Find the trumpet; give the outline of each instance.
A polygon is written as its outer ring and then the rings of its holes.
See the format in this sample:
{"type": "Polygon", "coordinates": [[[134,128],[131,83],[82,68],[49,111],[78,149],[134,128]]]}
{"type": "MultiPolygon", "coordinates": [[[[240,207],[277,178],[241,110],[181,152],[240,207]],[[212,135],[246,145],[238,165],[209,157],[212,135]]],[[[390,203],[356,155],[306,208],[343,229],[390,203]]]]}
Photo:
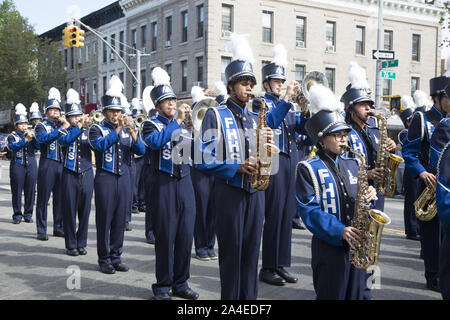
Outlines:
{"type": "Polygon", "coordinates": [[[32,125],[28,125],[26,129],[25,130],[25,136],[28,136],[32,138],[35,137],[35,130],[32,125]]]}
{"type": "Polygon", "coordinates": [[[90,115],[89,113],[89,118],[92,124],[98,124],[104,120],[104,116],[102,112],[100,111],[91,111],[90,115]]]}
{"type": "Polygon", "coordinates": [[[308,110],[309,102],[309,95],[310,89],[313,85],[318,84],[328,87],[328,81],[325,75],[318,71],[313,71],[306,74],[301,83],[301,88],[297,88],[293,99],[295,104],[296,104],[294,112],[299,113],[299,112],[303,113],[308,110]]]}

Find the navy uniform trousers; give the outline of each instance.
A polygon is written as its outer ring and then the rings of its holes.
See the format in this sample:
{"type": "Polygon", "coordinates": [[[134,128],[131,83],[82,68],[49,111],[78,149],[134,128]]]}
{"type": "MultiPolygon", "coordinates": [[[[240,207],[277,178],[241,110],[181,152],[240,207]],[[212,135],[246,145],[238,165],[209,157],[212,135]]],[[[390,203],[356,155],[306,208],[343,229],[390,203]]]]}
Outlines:
{"type": "Polygon", "coordinates": [[[441,244],[440,248],[439,265],[439,274],[441,293],[443,300],[450,300],[450,230],[444,226],[442,226],[442,235],[443,235],[441,244]]]}
{"type": "Polygon", "coordinates": [[[195,220],[195,207],[194,192],[190,175],[186,175],[180,179],[158,170],[153,170],[152,174],[155,187],[151,193],[151,198],[152,208],[151,217],[156,241],[155,245],[156,267],[156,283],[152,285],[153,293],[156,295],[164,293],[168,293],[171,287],[173,292],[180,292],[188,289],[188,284],[193,237],[193,233],[195,220]]]}
{"type": "Polygon", "coordinates": [[[415,215],[414,201],[419,197],[419,183],[418,179],[412,177],[407,167],[405,167],[403,178],[403,182],[405,195],[404,202],[404,218],[405,232],[407,236],[415,236],[420,234],[419,224],[418,220],[415,215]]]}
{"type": "Polygon", "coordinates": [[[134,159],[136,170],[134,183],[133,188],[133,201],[132,208],[134,209],[138,209],[140,212],[144,207],[145,203],[144,186],[144,179],[143,172],[145,160],[144,157],[135,157],[134,159]]]}
{"type": "Polygon", "coordinates": [[[134,157],[134,155],[131,160],[130,173],[130,185],[129,190],[126,191],[129,192],[129,198],[131,199],[130,203],[130,207],[127,209],[125,221],[129,223],[132,219],[133,195],[134,197],[134,188],[136,177],[136,165],[134,157]]]}
{"type": "Polygon", "coordinates": [[[214,203],[216,218],[216,227],[217,239],[219,246],[219,259],[221,286],[221,300],[256,300],[258,291],[258,262],[264,216],[264,210],[265,196],[264,192],[256,192],[250,193],[242,189],[230,186],[220,179],[216,179],[214,186],[214,203]]]}
{"type": "Polygon", "coordinates": [[[123,249],[125,218],[126,214],[131,207],[130,190],[130,166],[122,165],[123,175],[114,174],[98,168],[97,169],[94,181],[96,216],[95,220],[97,228],[97,252],[99,265],[112,264],[121,263],[121,257],[123,249]]]}
{"type": "Polygon", "coordinates": [[[153,240],[154,237],[152,219],[152,210],[151,206],[152,204],[151,199],[153,186],[155,186],[154,181],[153,170],[151,167],[151,165],[146,162],[143,167],[142,171],[144,176],[143,178],[145,206],[145,234],[146,240],[153,240]]]}
{"type": "Polygon", "coordinates": [[[30,220],[32,216],[35,197],[35,193],[38,169],[36,160],[33,157],[26,166],[20,165],[13,161],[10,164],[10,182],[12,195],[13,215],[13,221],[21,221],[22,217],[26,220],[30,220]],[[24,210],[22,215],[22,191],[24,194],[24,210]]]}
{"type": "Polygon", "coordinates": [[[63,162],[51,160],[41,157],[39,164],[37,187],[36,221],[38,234],[47,234],[47,213],[48,201],[52,192],[53,196],[53,232],[63,232],[62,201],[63,184],[62,186],[61,181],[63,166],[63,162]]]}
{"type": "Polygon", "coordinates": [[[81,173],[77,173],[65,168],[64,167],[62,175],[62,184],[64,187],[64,191],[62,196],[63,202],[63,225],[65,237],[65,245],[67,249],[84,248],[87,246],[88,229],[89,225],[89,219],[91,208],[91,204],[94,187],[94,176],[93,169],[91,168],[81,173]],[[78,231],[76,221],[77,217],[78,213],[78,231]]]}
{"type": "Polygon", "coordinates": [[[213,194],[214,177],[206,174],[191,166],[191,176],[195,194],[196,212],[194,231],[194,236],[195,250],[198,255],[206,255],[214,253],[215,237],[215,213],[213,205],[213,194]]]}

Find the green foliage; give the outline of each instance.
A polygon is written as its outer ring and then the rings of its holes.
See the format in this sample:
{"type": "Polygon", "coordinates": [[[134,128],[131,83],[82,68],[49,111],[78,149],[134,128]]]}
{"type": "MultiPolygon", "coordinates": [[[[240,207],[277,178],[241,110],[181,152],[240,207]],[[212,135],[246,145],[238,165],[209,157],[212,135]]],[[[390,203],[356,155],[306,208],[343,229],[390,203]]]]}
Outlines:
{"type": "Polygon", "coordinates": [[[62,64],[61,58],[56,44],[41,39],[35,34],[34,29],[28,22],[26,18],[22,17],[16,9],[12,0],[4,0],[0,5],[0,109],[7,109],[12,108],[18,103],[22,103],[28,107],[35,101],[40,103],[44,102],[49,88],[53,86],[60,88],[64,86],[66,76],[62,64]]]}

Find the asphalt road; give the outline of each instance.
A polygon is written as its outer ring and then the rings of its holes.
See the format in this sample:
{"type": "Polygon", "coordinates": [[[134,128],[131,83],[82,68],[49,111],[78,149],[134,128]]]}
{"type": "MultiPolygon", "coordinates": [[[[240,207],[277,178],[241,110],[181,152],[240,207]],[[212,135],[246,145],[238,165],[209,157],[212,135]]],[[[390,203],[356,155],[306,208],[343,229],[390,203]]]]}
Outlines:
{"type": "MultiPolygon", "coordinates": [[[[65,254],[64,239],[53,237],[51,205],[49,208],[48,232],[50,239],[44,242],[36,240],[36,225],[24,223],[12,225],[12,212],[9,182],[9,162],[0,160],[0,300],[65,300],[118,299],[147,300],[153,297],[151,286],[155,281],[155,263],[154,246],[146,243],[144,235],[144,213],[133,214],[131,226],[134,230],[126,232],[122,259],[130,268],[130,272],[107,275],[100,272],[97,263],[95,217],[95,207],[93,202],[90,220],[87,256],[70,257],[65,254]]],[[[426,289],[425,285],[423,260],[419,258],[420,242],[405,239],[403,221],[403,199],[387,199],[385,212],[392,218],[392,224],[386,227],[383,236],[378,270],[373,278],[375,282],[372,294],[374,300],[441,300],[441,294],[426,289]]],[[[299,277],[299,283],[278,287],[260,283],[258,299],[265,300],[315,300],[310,263],[310,251],[311,233],[306,230],[293,230],[292,247],[292,265],[289,270],[299,277]]],[[[192,289],[198,292],[202,300],[220,300],[220,286],[218,261],[200,261],[194,258],[193,250],[189,283],[192,289]]]]}

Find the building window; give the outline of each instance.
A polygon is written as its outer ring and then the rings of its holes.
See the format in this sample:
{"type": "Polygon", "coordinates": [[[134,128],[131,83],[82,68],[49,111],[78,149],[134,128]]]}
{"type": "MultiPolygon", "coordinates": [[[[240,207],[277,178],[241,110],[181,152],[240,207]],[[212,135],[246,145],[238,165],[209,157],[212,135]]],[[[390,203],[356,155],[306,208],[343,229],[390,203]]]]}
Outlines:
{"type": "Polygon", "coordinates": [[[302,17],[297,17],[296,20],[296,47],[306,48],[306,18],[302,17]]]}
{"type": "Polygon", "coordinates": [[[188,38],[188,11],[185,11],[181,13],[182,27],[182,31],[181,29],[182,35],[182,42],[187,42],[188,38]]]}
{"type": "Polygon", "coordinates": [[[145,25],[141,27],[141,47],[144,48],[146,47],[147,41],[147,26],[145,25]]]}
{"type": "Polygon", "coordinates": [[[364,55],[365,53],[365,27],[361,26],[357,26],[356,29],[356,46],[355,48],[356,54],[364,55]]]}
{"type": "Polygon", "coordinates": [[[146,70],[141,70],[141,89],[142,91],[145,87],[146,89],[147,84],[146,79],[146,70]]]}
{"type": "Polygon", "coordinates": [[[233,31],[232,24],[233,10],[233,6],[227,5],[222,5],[222,36],[229,36],[229,34],[233,31]]]}
{"type": "Polygon", "coordinates": [[[134,50],[135,49],[137,48],[137,33],[136,29],[135,29],[131,31],[131,39],[132,43],[131,44],[134,50]]]}
{"type": "Polygon", "coordinates": [[[103,63],[106,63],[107,61],[107,47],[106,43],[107,41],[107,37],[104,38],[103,47],[103,63]]]}
{"type": "Polygon", "coordinates": [[[412,60],[415,61],[420,61],[420,49],[421,45],[420,42],[421,36],[416,34],[413,34],[412,37],[412,60]]]}
{"type": "Polygon", "coordinates": [[[166,18],[166,26],[167,30],[166,37],[166,47],[171,46],[172,36],[172,17],[170,16],[166,18]]]}
{"type": "Polygon", "coordinates": [[[201,5],[197,7],[197,38],[199,38],[203,37],[204,33],[204,7],[205,6],[201,5]]]}
{"type": "Polygon", "coordinates": [[[273,19],[273,12],[267,11],[263,11],[262,18],[262,40],[263,42],[272,43],[272,39],[273,19]]]}
{"type": "Polygon", "coordinates": [[[419,90],[420,86],[420,78],[418,77],[411,77],[411,96],[413,96],[415,91],[418,90],[419,90]]]}
{"type": "MultiPolygon", "coordinates": [[[[392,80],[388,79],[383,79],[383,96],[388,96],[392,94],[392,80]]],[[[385,98],[382,100],[387,101],[389,100],[389,98],[385,98]]]]}
{"type": "Polygon", "coordinates": [[[181,64],[182,75],[181,80],[182,80],[181,83],[182,92],[186,92],[187,90],[187,61],[182,61],[181,64]]]}
{"type": "Polygon", "coordinates": [[[74,69],[74,48],[72,47],[70,48],[71,64],[71,69],[74,69]]]}
{"type": "Polygon", "coordinates": [[[68,65],[68,51],[66,48],[64,51],[64,66],[67,67],[68,65]]]}
{"type": "Polygon", "coordinates": [[[333,68],[326,68],[325,71],[325,75],[327,79],[329,88],[334,92],[335,90],[335,69],[333,68]]]}
{"type": "Polygon", "coordinates": [[[121,57],[123,58],[124,56],[124,31],[120,31],[119,36],[119,51],[121,52],[119,52],[121,57]]]}
{"type": "Polygon", "coordinates": [[[201,83],[203,82],[203,57],[197,57],[197,81],[201,83]]]}
{"type": "Polygon", "coordinates": [[[153,22],[152,25],[152,51],[156,51],[157,49],[157,43],[158,31],[158,27],[157,22],[153,22]]]}
{"type": "Polygon", "coordinates": [[[81,47],[79,47],[78,62],[78,64],[81,64],[82,63],[83,51],[82,52],[83,48],[81,47]]]}
{"type": "Polygon", "coordinates": [[[106,95],[107,87],[107,78],[105,75],[103,78],[103,96],[106,95]]]}
{"type": "Polygon", "coordinates": [[[90,84],[89,80],[85,80],[85,93],[86,95],[85,100],[85,104],[89,104],[90,102],[90,84]]]}
{"type": "Polygon", "coordinates": [[[123,84],[124,82],[124,72],[120,72],[119,74],[119,78],[123,84]]]}
{"type": "Polygon", "coordinates": [[[327,21],[326,24],[326,51],[335,52],[335,41],[336,27],[336,23],[332,21],[327,21]]]}
{"type": "Polygon", "coordinates": [[[393,50],[393,31],[387,30],[385,30],[384,33],[384,50],[393,50]]]}
{"type": "Polygon", "coordinates": [[[97,56],[97,42],[96,40],[93,44],[93,55],[96,56],[97,56]]]}
{"type": "Polygon", "coordinates": [[[86,62],[89,62],[90,58],[90,54],[89,49],[90,49],[90,45],[86,45],[86,55],[85,59],[86,57],[86,62]]]}
{"type": "Polygon", "coordinates": [[[222,82],[226,85],[227,81],[228,82],[226,78],[225,71],[226,67],[230,64],[232,59],[229,57],[222,57],[221,60],[221,78],[222,82]]]}
{"type": "Polygon", "coordinates": [[[137,93],[136,95],[137,89],[137,84],[135,79],[137,79],[136,72],[133,72],[134,78],[133,76],[132,83],[133,81],[132,88],[132,97],[136,97],[137,93]]]}
{"type": "Polygon", "coordinates": [[[301,84],[304,78],[305,74],[305,69],[306,69],[305,65],[295,65],[295,80],[301,84]]]}
{"type": "Polygon", "coordinates": [[[93,98],[92,103],[97,103],[97,81],[95,78],[93,81],[93,92],[92,96],[93,98]]]}
{"type": "Polygon", "coordinates": [[[172,77],[172,64],[167,64],[166,63],[165,68],[170,78],[172,77]]]}
{"type": "MultiPolygon", "coordinates": [[[[116,43],[115,38],[115,34],[112,34],[111,37],[111,46],[115,51],[116,46],[115,45],[116,43]]],[[[115,59],[115,55],[112,51],[111,55],[110,60],[114,60],[115,59]]]]}

